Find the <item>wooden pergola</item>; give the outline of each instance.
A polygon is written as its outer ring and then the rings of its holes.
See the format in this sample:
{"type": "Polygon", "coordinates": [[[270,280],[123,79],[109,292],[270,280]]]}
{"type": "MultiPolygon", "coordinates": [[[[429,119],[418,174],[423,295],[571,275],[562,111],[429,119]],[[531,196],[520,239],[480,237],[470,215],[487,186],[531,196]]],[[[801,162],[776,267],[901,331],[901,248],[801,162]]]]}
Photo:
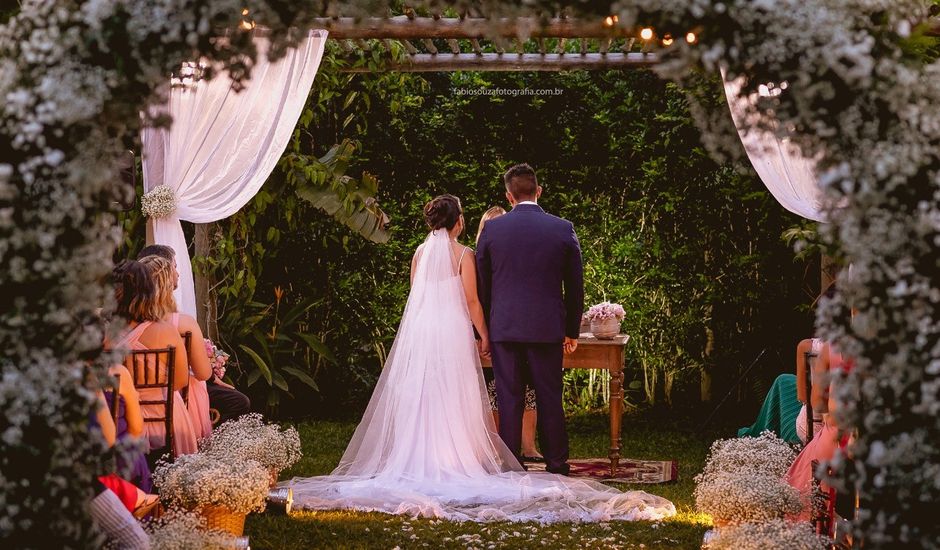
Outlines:
{"type": "MultiPolygon", "coordinates": [[[[351,56],[381,49],[384,55],[391,55],[396,42],[408,53],[403,61],[391,60],[381,68],[388,71],[421,72],[469,70],[474,71],[544,71],[646,68],[657,63],[660,58],[651,50],[661,45],[669,45],[674,39],[668,36],[656,37],[651,32],[645,41],[641,34],[618,26],[612,18],[593,20],[563,18],[539,19],[534,18],[420,17],[411,12],[407,15],[359,19],[348,17],[321,18],[315,21],[315,27],[329,30],[329,38],[335,41],[351,56]]],[[[340,69],[346,72],[367,72],[369,68],[350,66],[340,69]]]]}

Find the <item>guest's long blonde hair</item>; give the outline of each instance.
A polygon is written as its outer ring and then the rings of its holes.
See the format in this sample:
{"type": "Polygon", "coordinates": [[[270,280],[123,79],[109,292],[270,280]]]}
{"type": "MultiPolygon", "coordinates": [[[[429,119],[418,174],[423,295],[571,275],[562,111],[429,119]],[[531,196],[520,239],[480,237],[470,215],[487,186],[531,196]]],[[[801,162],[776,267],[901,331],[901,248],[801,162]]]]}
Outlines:
{"type": "Polygon", "coordinates": [[[479,223],[478,231],[476,237],[476,243],[478,243],[484,227],[485,223],[490,220],[500,216],[506,214],[506,210],[498,206],[494,206],[487,210],[483,215],[479,223]]]}
{"type": "Polygon", "coordinates": [[[154,310],[153,314],[159,319],[163,319],[168,315],[177,311],[177,305],[173,295],[175,283],[173,272],[173,266],[170,261],[160,256],[152,255],[143,257],[139,260],[147,269],[151,276],[156,288],[156,295],[153,306],[154,310]]]}

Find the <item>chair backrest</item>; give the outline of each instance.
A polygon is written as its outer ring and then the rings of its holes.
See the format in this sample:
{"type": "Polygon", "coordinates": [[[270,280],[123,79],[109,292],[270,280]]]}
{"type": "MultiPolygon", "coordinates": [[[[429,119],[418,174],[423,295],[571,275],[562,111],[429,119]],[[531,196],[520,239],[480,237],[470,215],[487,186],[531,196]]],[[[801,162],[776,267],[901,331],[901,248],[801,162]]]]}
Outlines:
{"type": "Polygon", "coordinates": [[[120,395],[119,395],[121,383],[121,377],[120,373],[115,373],[115,381],[113,385],[110,389],[105,391],[106,395],[110,392],[110,397],[108,400],[108,405],[116,427],[118,423],[120,402],[120,395]]]}
{"type": "Polygon", "coordinates": [[[163,389],[166,397],[159,399],[140,399],[140,405],[162,405],[164,413],[162,417],[145,417],[143,421],[152,423],[161,422],[165,424],[165,451],[159,448],[160,453],[168,451],[172,457],[173,441],[173,417],[175,350],[175,345],[163,349],[133,350],[125,357],[125,365],[131,374],[135,387],[138,391],[146,389],[163,389]]]}
{"type": "Polygon", "coordinates": [[[818,354],[808,350],[805,354],[805,363],[806,367],[804,372],[807,398],[806,401],[806,421],[807,425],[806,430],[806,443],[812,441],[814,433],[814,415],[812,399],[812,387],[813,367],[818,354]]]}
{"type": "MultiPolygon", "coordinates": [[[[183,335],[184,345],[184,349],[186,353],[188,362],[191,356],[191,352],[192,332],[187,330],[183,335]]],[[[179,391],[183,399],[184,403],[188,406],[188,392],[189,386],[187,385],[179,391]]]]}

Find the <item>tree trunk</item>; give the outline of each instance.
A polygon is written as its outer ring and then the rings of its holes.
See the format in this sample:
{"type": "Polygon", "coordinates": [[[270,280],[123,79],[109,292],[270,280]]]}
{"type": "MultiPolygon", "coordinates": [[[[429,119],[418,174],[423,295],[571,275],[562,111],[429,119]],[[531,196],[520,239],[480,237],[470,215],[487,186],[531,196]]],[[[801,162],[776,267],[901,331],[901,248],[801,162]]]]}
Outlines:
{"type": "Polygon", "coordinates": [[[704,351],[704,365],[701,372],[700,389],[700,396],[701,402],[706,403],[711,402],[713,398],[712,383],[713,380],[711,362],[711,358],[714,348],[714,332],[710,326],[705,327],[707,340],[704,351]]]}
{"type": "MultiPolygon", "coordinates": [[[[213,288],[215,280],[194,270],[195,297],[198,323],[205,337],[218,342],[217,296],[213,288]]],[[[211,253],[212,245],[212,233],[216,227],[214,223],[194,224],[195,228],[194,242],[195,248],[195,257],[206,257],[211,253]]]]}
{"type": "Polygon", "coordinates": [[[820,259],[820,295],[835,281],[838,267],[833,258],[821,252],[820,259]]]}

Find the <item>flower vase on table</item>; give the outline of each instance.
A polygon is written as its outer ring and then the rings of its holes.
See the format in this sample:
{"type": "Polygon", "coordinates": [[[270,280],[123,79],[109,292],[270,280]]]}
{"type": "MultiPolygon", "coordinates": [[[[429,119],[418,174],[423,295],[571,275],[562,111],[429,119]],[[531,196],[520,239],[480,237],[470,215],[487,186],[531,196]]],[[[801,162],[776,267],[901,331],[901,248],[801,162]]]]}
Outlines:
{"type": "Polygon", "coordinates": [[[591,332],[595,338],[605,340],[612,339],[618,335],[620,331],[620,325],[625,315],[625,310],[621,305],[608,302],[605,302],[592,306],[585,315],[584,318],[590,321],[591,332]]]}

